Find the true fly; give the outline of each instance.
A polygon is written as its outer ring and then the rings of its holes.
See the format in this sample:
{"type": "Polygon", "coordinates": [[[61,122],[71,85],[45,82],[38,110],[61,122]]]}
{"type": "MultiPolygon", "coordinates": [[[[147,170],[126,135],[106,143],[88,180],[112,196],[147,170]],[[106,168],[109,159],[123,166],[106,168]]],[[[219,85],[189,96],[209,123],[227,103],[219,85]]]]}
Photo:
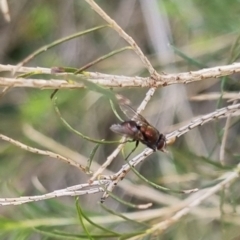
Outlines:
{"type": "Polygon", "coordinates": [[[158,150],[163,151],[166,144],[166,139],[164,135],[160,133],[157,129],[147,122],[147,120],[128,105],[124,104],[120,104],[121,109],[130,120],[125,121],[119,124],[113,124],[110,128],[112,131],[118,134],[123,135],[130,138],[134,141],[136,141],[136,146],[132,152],[131,153],[136,149],[139,143],[140,142],[144,144],[150,148],[154,151],[158,150]]]}

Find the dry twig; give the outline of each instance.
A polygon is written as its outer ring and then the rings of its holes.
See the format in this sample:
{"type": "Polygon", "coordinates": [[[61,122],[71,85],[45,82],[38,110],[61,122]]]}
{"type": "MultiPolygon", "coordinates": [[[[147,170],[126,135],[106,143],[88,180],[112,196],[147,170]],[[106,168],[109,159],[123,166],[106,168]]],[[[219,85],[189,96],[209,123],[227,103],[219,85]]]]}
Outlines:
{"type": "MultiPolygon", "coordinates": [[[[141,78],[143,77],[137,77],[121,76],[98,73],[87,72],[78,75],[71,78],[74,74],[66,73],[59,73],[55,75],[59,77],[62,76],[62,77],[67,76],[70,80],[69,82],[64,79],[53,79],[49,80],[39,79],[10,78],[0,77],[0,86],[5,87],[26,87],[39,88],[41,89],[46,88],[50,88],[54,89],[59,88],[81,88],[84,86],[81,82],[81,79],[88,80],[94,83],[99,84],[105,87],[154,87],[156,88],[163,87],[174,84],[188,84],[196,81],[200,81],[213,78],[217,78],[231,75],[235,73],[240,72],[240,63],[233,63],[233,64],[198,70],[198,71],[185,72],[181,73],[160,75],[162,76],[153,80],[151,77],[141,78]]],[[[27,73],[32,72],[36,74],[44,73],[47,74],[52,74],[51,69],[43,68],[32,68],[22,67],[17,71],[27,73]]],[[[0,71],[10,71],[14,69],[14,66],[8,65],[0,65],[0,71]]]]}
{"type": "MultiPolygon", "coordinates": [[[[152,149],[147,148],[141,153],[132,159],[127,164],[123,165],[121,169],[116,173],[112,175],[104,176],[104,179],[95,181],[91,183],[87,183],[74,186],[65,189],[59,190],[54,191],[54,192],[38,196],[28,197],[12,198],[8,198],[0,199],[0,205],[13,205],[22,204],[27,202],[36,201],[57,197],[64,196],[73,196],[89,194],[100,192],[104,192],[105,188],[111,192],[118,183],[119,181],[124,179],[126,175],[131,169],[130,165],[133,167],[135,167],[153,153],[152,149]],[[90,189],[84,190],[78,190],[86,187],[90,189]]],[[[204,124],[215,119],[228,116],[239,109],[240,109],[240,104],[236,104],[218,110],[209,114],[203,116],[191,122],[187,125],[183,127],[178,130],[173,132],[166,135],[167,140],[168,140],[174,137],[178,137],[192,129],[196,127],[204,124]]],[[[228,183],[237,178],[240,170],[239,165],[232,173],[226,174],[222,176],[223,181],[212,188],[211,187],[209,191],[202,200],[204,200],[208,196],[212,194],[220,189],[228,183]]],[[[196,206],[202,202],[197,200],[196,200],[194,204],[189,206],[193,207],[196,206]]],[[[16,143],[8,139],[12,143],[22,148],[22,143],[16,143]]],[[[108,195],[106,191],[103,196],[102,200],[103,202],[108,195]]],[[[26,148],[25,145],[23,145],[23,148],[26,148]]],[[[34,149],[31,150],[37,153],[34,149]]],[[[180,215],[182,216],[182,211],[180,215]]],[[[183,213],[186,214],[185,211],[183,213]]]]}
{"type": "Polygon", "coordinates": [[[75,167],[76,167],[82,171],[86,172],[86,171],[85,167],[80,164],[69,158],[64,157],[59,154],[54,153],[49,151],[43,150],[42,150],[28,146],[20,142],[6,136],[2,134],[0,134],[0,139],[1,139],[10,143],[27,151],[37,154],[52,157],[50,158],[55,158],[65,162],[75,167]]]}
{"type": "Polygon", "coordinates": [[[10,12],[9,14],[9,9],[8,5],[7,0],[0,0],[0,8],[3,14],[4,18],[7,22],[10,22],[11,21],[10,12]]]}

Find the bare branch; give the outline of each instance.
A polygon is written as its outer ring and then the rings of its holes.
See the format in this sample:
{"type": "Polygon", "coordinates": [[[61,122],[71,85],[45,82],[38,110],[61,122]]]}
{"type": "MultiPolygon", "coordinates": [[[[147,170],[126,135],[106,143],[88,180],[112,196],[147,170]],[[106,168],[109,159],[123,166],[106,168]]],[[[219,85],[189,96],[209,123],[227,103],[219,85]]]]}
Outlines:
{"type": "MultiPolygon", "coordinates": [[[[167,74],[163,75],[155,80],[148,77],[144,78],[140,77],[131,77],[125,76],[111,75],[99,73],[87,72],[74,76],[74,81],[72,81],[71,76],[74,74],[67,73],[63,73],[55,74],[59,77],[67,76],[71,81],[56,79],[47,80],[35,79],[28,79],[20,78],[16,79],[12,78],[0,78],[0,86],[5,87],[26,87],[39,88],[41,89],[46,88],[50,88],[54,89],[59,88],[82,88],[81,79],[86,79],[97,84],[99,84],[105,87],[156,87],[156,88],[170,85],[183,83],[186,84],[194,82],[208,79],[213,78],[217,78],[234,74],[235,73],[240,72],[240,63],[235,63],[230,65],[220,66],[196,71],[179,73],[175,74],[167,74]],[[79,83],[75,80],[79,78],[79,83]]],[[[51,69],[43,68],[31,68],[22,67],[18,70],[19,72],[30,73],[28,72],[51,74],[51,69]]],[[[14,69],[14,66],[8,65],[0,65],[0,71],[10,71],[14,69]]]]}
{"type": "MultiPolygon", "coordinates": [[[[37,143],[45,148],[58,153],[81,163],[81,164],[85,164],[88,160],[82,155],[57,142],[53,139],[47,136],[28,125],[24,125],[23,131],[28,138],[37,143]]],[[[166,202],[169,204],[175,204],[179,201],[176,197],[170,196],[163,193],[147,186],[136,184],[127,179],[119,183],[119,187],[123,189],[126,192],[140,198],[148,201],[155,202],[161,204],[166,204],[166,202]],[[148,195],[146,197],[145,192],[148,191],[148,195]],[[139,191],[134,191],[137,187],[139,191]]],[[[91,166],[91,168],[93,171],[97,170],[100,166],[98,163],[94,161],[91,166]]],[[[105,168],[105,174],[111,175],[115,174],[111,171],[105,168]]]]}
{"type": "Polygon", "coordinates": [[[227,107],[219,109],[213,112],[202,116],[193,120],[188,124],[184,126],[179,129],[168,134],[167,134],[166,138],[168,139],[176,137],[180,137],[182,135],[186,133],[192,129],[198,126],[200,126],[212,120],[220,118],[225,117],[239,110],[240,108],[240,104],[235,104],[233,105],[227,106],[227,107]]]}
{"type": "Polygon", "coordinates": [[[190,97],[189,99],[192,101],[205,101],[218,100],[219,98],[226,99],[235,99],[240,98],[239,93],[240,92],[222,92],[224,93],[216,92],[212,92],[204,94],[199,94],[195,96],[190,97]]]}
{"type": "MultiPolygon", "coordinates": [[[[220,109],[216,110],[216,111],[209,114],[207,114],[196,119],[195,119],[185,126],[181,128],[166,135],[167,142],[171,142],[171,139],[176,137],[180,137],[182,135],[195,128],[213,120],[216,119],[228,116],[240,109],[240,104],[236,104],[220,109]]],[[[107,180],[112,180],[112,181],[107,188],[107,192],[104,193],[102,199],[102,203],[108,196],[108,192],[114,191],[113,190],[118,183],[120,181],[124,179],[126,175],[131,169],[130,165],[133,167],[135,167],[153,153],[152,149],[147,148],[141,153],[135,157],[126,164],[122,166],[122,167],[116,174],[108,176],[104,176],[103,179],[107,180]]]]}
{"type": "MultiPolygon", "coordinates": [[[[221,147],[220,148],[220,152],[219,159],[222,165],[225,165],[225,147],[227,142],[227,138],[229,130],[230,123],[231,121],[231,116],[232,118],[231,114],[227,117],[224,129],[224,133],[222,139],[221,147]]],[[[233,103],[234,106],[237,102],[237,101],[236,99],[233,103]]]]}
{"type": "MultiPolygon", "coordinates": [[[[120,144],[113,152],[114,153],[110,154],[106,161],[102,164],[100,168],[95,172],[89,181],[90,182],[94,181],[106,168],[110,165],[114,158],[116,158],[116,157],[121,150],[123,148],[124,144],[120,144]]],[[[139,113],[144,110],[147,104],[153,95],[156,89],[155,88],[151,88],[147,93],[144,99],[137,110],[138,114],[139,113]]],[[[126,141],[126,137],[122,137],[120,141],[122,142],[126,141]]]]}
{"type": "Polygon", "coordinates": [[[3,14],[4,18],[7,22],[10,22],[11,21],[10,12],[9,14],[9,9],[8,5],[7,0],[0,0],[0,8],[3,14]]]}
{"type": "Polygon", "coordinates": [[[194,200],[193,199],[192,201],[193,197],[189,197],[191,198],[191,202],[185,207],[179,211],[171,217],[164,221],[154,225],[151,229],[150,232],[154,232],[158,230],[165,230],[186,215],[195,207],[201,204],[201,202],[208,198],[225,187],[226,185],[230,184],[234,181],[239,177],[240,168],[239,164],[236,169],[237,170],[227,174],[226,174],[222,177],[224,180],[213,187],[207,190],[203,190],[203,193],[199,194],[201,193],[194,195],[196,196],[194,200]]]}
{"type": "Polygon", "coordinates": [[[42,89],[66,89],[79,88],[83,88],[84,86],[83,84],[79,83],[74,83],[72,82],[70,83],[65,80],[57,80],[53,79],[49,80],[39,79],[35,79],[15,78],[8,78],[0,77],[0,87],[26,87],[42,89]]]}
{"type": "Polygon", "coordinates": [[[159,75],[157,73],[149,61],[145,56],[142,51],[136,43],[120,26],[103,11],[93,0],[85,0],[93,9],[95,11],[107,22],[108,22],[115,31],[117,31],[120,36],[127,41],[136,53],[140,58],[145,66],[148,70],[151,76],[155,75],[159,75]]]}
{"type": "Polygon", "coordinates": [[[86,172],[86,171],[85,167],[80,164],[69,158],[64,157],[59,154],[54,153],[49,151],[43,150],[42,150],[28,146],[20,142],[6,136],[2,134],[0,134],[0,139],[1,139],[10,143],[25,150],[36,154],[48,156],[52,158],[55,158],[65,162],[75,167],[76,167],[82,171],[86,172]]]}
{"type": "Polygon", "coordinates": [[[67,196],[77,196],[82,195],[91,194],[104,191],[105,190],[101,187],[106,185],[110,182],[108,181],[100,180],[102,181],[96,181],[91,184],[91,188],[90,189],[80,190],[81,189],[86,188],[90,186],[89,184],[83,184],[77,185],[63,189],[58,190],[45,194],[37,196],[27,196],[15,198],[0,198],[0,205],[4,206],[9,205],[19,205],[24,203],[37,201],[49,199],[58,197],[67,196]]]}

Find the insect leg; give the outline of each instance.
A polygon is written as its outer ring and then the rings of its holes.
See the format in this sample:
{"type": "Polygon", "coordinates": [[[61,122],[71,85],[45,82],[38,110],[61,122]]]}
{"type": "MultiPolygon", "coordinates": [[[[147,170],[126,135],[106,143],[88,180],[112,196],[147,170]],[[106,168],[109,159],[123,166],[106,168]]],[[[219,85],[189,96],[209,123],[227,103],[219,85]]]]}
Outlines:
{"type": "Polygon", "coordinates": [[[136,144],[132,151],[131,151],[125,159],[126,162],[127,160],[134,151],[135,151],[139,144],[139,141],[136,141],[136,144]]]}

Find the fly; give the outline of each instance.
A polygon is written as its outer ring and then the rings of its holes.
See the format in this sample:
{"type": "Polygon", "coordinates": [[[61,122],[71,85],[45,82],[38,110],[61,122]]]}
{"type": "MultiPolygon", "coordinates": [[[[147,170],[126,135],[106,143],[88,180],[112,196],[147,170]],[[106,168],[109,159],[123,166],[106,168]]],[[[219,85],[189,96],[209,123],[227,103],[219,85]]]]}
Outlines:
{"type": "Polygon", "coordinates": [[[113,124],[110,128],[112,131],[118,134],[123,135],[127,137],[133,139],[131,140],[136,141],[136,145],[134,149],[133,149],[131,153],[136,149],[139,143],[140,142],[150,148],[154,151],[159,150],[164,152],[164,148],[166,145],[166,137],[161,133],[154,127],[149,123],[147,121],[144,117],[136,112],[133,108],[126,104],[122,104],[120,105],[121,109],[130,120],[125,121],[119,124],[113,124]]]}

